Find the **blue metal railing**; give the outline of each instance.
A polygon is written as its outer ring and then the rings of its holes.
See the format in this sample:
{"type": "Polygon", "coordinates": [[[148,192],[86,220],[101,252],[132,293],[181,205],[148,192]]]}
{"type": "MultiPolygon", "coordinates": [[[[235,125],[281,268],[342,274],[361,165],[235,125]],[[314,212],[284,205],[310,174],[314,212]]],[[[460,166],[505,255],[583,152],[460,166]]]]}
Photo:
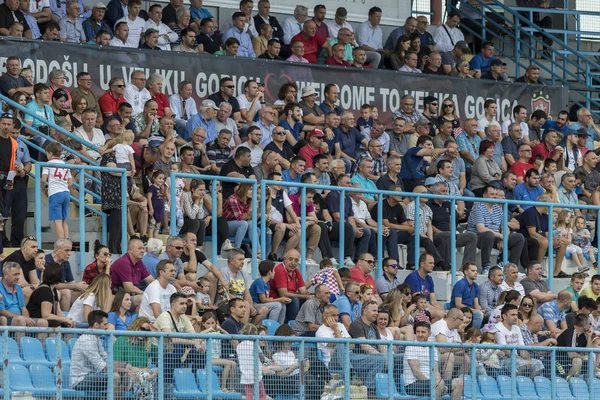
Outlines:
{"type": "MultiPolygon", "coordinates": [[[[451,210],[455,210],[456,201],[491,203],[502,207],[503,217],[502,235],[505,247],[502,253],[504,265],[508,262],[508,252],[507,245],[510,231],[508,225],[509,205],[548,207],[548,213],[547,217],[549,230],[548,239],[548,284],[551,290],[553,286],[554,259],[552,255],[553,243],[552,226],[554,225],[553,214],[554,210],[558,208],[563,209],[600,210],[600,206],[591,205],[552,203],[545,202],[452,196],[391,191],[375,190],[327,185],[298,183],[264,180],[259,182],[249,179],[180,173],[171,173],[171,198],[175,198],[175,179],[179,178],[208,180],[212,182],[212,217],[215,222],[217,215],[216,210],[217,198],[216,181],[247,183],[252,184],[252,244],[257,243],[258,215],[266,216],[266,203],[265,198],[268,185],[276,185],[288,187],[295,187],[300,189],[301,209],[300,223],[302,227],[306,226],[306,211],[304,206],[306,197],[306,189],[314,189],[340,192],[339,208],[340,212],[340,221],[335,223],[344,223],[345,208],[344,199],[347,194],[352,193],[372,194],[377,196],[378,207],[377,234],[377,277],[382,274],[383,245],[382,234],[382,227],[383,221],[381,213],[384,196],[399,196],[411,198],[419,205],[421,198],[446,200],[451,202],[451,210]],[[260,205],[257,200],[256,191],[260,185],[261,197],[260,205]]],[[[456,282],[457,278],[456,251],[456,214],[451,212],[451,236],[451,271],[452,287],[456,282]]],[[[415,211],[414,225],[415,229],[414,241],[415,251],[414,265],[419,266],[420,246],[420,237],[419,233],[420,219],[420,213],[415,211]]],[[[306,277],[306,234],[302,228],[302,238],[300,242],[300,251],[301,257],[300,272],[306,277]]],[[[213,222],[212,235],[212,260],[215,265],[217,260],[216,224],[213,222]]],[[[340,226],[339,247],[339,257],[340,264],[344,258],[344,229],[340,226]]],[[[256,266],[256,250],[258,246],[252,245],[253,257],[252,279],[258,278],[256,266]]],[[[265,255],[265,218],[261,218],[262,254],[265,255]]],[[[171,208],[171,234],[174,235],[176,231],[175,209],[171,208]]]]}
{"type": "MultiPolygon", "coordinates": [[[[35,175],[35,216],[36,236],[38,240],[38,244],[41,249],[42,243],[42,208],[41,183],[42,169],[45,167],[57,167],[80,171],[79,176],[79,187],[85,187],[84,179],[85,179],[84,171],[94,171],[116,173],[121,173],[121,205],[122,209],[121,218],[121,231],[122,229],[121,245],[122,251],[125,252],[127,248],[127,179],[126,173],[128,172],[123,168],[115,168],[81,165],[75,165],[64,163],[59,164],[50,162],[36,164],[39,169],[35,175]]],[[[80,269],[85,268],[85,207],[79,206],[79,213],[80,262],[80,269]]],[[[85,204],[85,193],[80,189],[78,202],[81,205],[85,204]]],[[[106,225],[104,219],[103,217],[103,225],[106,225]]],[[[103,232],[103,239],[105,235],[103,232]]]]}
{"type": "MultiPolygon", "coordinates": [[[[592,56],[596,53],[580,51],[580,44],[576,50],[568,44],[568,39],[562,40],[552,33],[558,33],[577,34],[577,31],[541,28],[533,23],[531,18],[525,17],[518,12],[560,14],[567,10],[539,9],[508,7],[497,0],[490,0],[479,5],[482,16],[479,25],[482,29],[481,35],[465,26],[461,27],[478,39],[485,40],[497,39],[506,49],[498,49],[501,55],[515,62],[515,76],[520,77],[522,68],[529,66],[521,62],[522,52],[528,53],[529,62],[534,63],[543,71],[551,75],[548,84],[560,83],[570,88],[570,99],[573,103],[582,107],[590,108],[590,103],[598,103],[592,96],[595,71],[600,69],[600,65],[592,56]],[[543,38],[551,39],[561,50],[551,49],[550,57],[536,48],[537,43],[544,46],[543,38]],[[486,14],[491,14],[499,20],[504,22],[506,26],[494,24],[494,29],[486,29],[486,14]],[[549,67],[542,63],[536,61],[536,56],[540,59],[549,61],[549,67]],[[584,73],[586,79],[585,86],[580,84],[581,77],[584,73]],[[562,55],[562,62],[558,62],[557,55],[562,55]],[[509,15],[513,17],[514,22],[507,19],[509,15]],[[513,39],[513,41],[505,39],[505,37],[513,39]],[[571,67],[575,72],[569,71],[571,67]]],[[[600,13],[573,12],[574,15],[579,14],[595,15],[600,13]]],[[[600,115],[597,110],[591,110],[596,116],[600,115]]],[[[541,81],[546,82],[542,77],[541,81]]]]}
{"type": "MultiPolygon", "coordinates": [[[[385,357],[388,399],[393,399],[396,386],[394,376],[400,375],[394,372],[394,358],[398,353],[393,349],[409,346],[417,346],[429,349],[430,376],[434,376],[434,361],[436,352],[442,349],[452,349],[469,360],[470,392],[472,399],[484,399],[478,394],[476,350],[493,349],[510,352],[510,368],[507,372],[511,374],[510,399],[517,399],[521,398],[517,390],[517,360],[518,352],[545,353],[544,357],[550,356],[550,371],[544,371],[550,378],[550,399],[555,400],[557,396],[557,372],[555,367],[558,356],[566,357],[566,352],[575,352],[586,356],[587,375],[583,377],[587,382],[587,393],[578,394],[594,399],[593,394],[600,384],[599,380],[594,378],[595,357],[600,355],[600,349],[591,347],[583,348],[524,346],[484,344],[471,344],[353,339],[319,338],[288,336],[259,336],[216,334],[195,334],[135,331],[112,331],[73,329],[58,329],[15,327],[2,327],[0,340],[4,346],[2,357],[4,389],[4,400],[11,399],[10,364],[15,361],[9,354],[9,337],[15,333],[26,333],[32,336],[43,334],[54,334],[56,342],[56,364],[55,368],[56,385],[59,389],[58,398],[62,397],[61,389],[64,384],[61,380],[62,359],[64,342],[63,335],[94,335],[104,337],[108,356],[106,370],[108,376],[112,377],[115,371],[114,348],[117,337],[155,338],[158,358],[158,398],[163,400],[168,389],[164,379],[165,364],[164,355],[168,353],[166,346],[170,339],[180,338],[201,340],[205,341],[205,371],[212,371],[213,363],[213,342],[217,340],[223,342],[230,340],[243,341],[252,341],[258,349],[261,343],[268,345],[279,342],[290,342],[297,346],[298,359],[301,363],[307,359],[306,349],[325,344],[333,344],[343,347],[341,367],[345,388],[343,398],[350,400],[350,380],[352,367],[351,356],[353,352],[350,347],[365,344],[373,346],[385,346],[385,353],[380,352],[379,357],[385,357]]],[[[254,365],[254,397],[258,399],[258,371],[260,352],[255,350],[252,354],[254,365]]],[[[110,400],[115,399],[113,379],[107,379],[106,398],[110,400]]],[[[211,378],[206,381],[207,389],[204,395],[208,400],[218,397],[213,393],[211,378]]],[[[435,399],[437,387],[435,380],[431,378],[429,399],[435,399]]],[[[305,379],[299,379],[298,388],[301,399],[306,389],[305,379]]]]}

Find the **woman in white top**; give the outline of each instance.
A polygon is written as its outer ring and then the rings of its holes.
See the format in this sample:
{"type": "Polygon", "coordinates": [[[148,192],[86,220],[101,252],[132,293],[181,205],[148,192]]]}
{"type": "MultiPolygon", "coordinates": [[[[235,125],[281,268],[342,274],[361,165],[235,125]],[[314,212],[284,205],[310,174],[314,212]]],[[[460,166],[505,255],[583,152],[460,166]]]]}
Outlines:
{"type": "MultiPolygon", "coordinates": [[[[280,366],[282,370],[273,375],[269,375],[265,376],[266,386],[268,391],[268,395],[272,397],[291,395],[298,392],[300,372],[299,368],[300,364],[298,359],[292,348],[293,342],[279,342],[273,342],[275,352],[272,355],[273,362],[280,366]]],[[[288,324],[284,324],[277,328],[274,336],[285,337],[292,337],[296,336],[292,328],[288,324]]]]}
{"type": "Polygon", "coordinates": [[[376,323],[380,336],[382,340],[387,340],[394,341],[394,336],[392,332],[388,327],[389,323],[390,313],[389,309],[384,306],[379,308],[376,323]]]}
{"type": "Polygon", "coordinates": [[[92,282],[89,286],[76,300],[71,307],[67,318],[72,319],[75,323],[77,328],[88,328],[87,320],[88,314],[93,310],[101,310],[107,312],[110,310],[112,299],[112,294],[110,286],[111,281],[109,275],[105,274],[99,274],[92,282]]]}

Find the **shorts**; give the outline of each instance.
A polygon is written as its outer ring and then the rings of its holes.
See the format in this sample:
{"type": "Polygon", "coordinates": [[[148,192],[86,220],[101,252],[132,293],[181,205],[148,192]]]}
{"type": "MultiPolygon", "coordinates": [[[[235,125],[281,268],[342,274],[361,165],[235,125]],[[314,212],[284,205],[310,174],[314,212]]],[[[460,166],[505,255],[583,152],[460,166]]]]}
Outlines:
{"type": "Polygon", "coordinates": [[[406,393],[410,396],[416,396],[420,397],[429,396],[430,392],[430,380],[417,380],[410,384],[405,386],[406,393]]]}
{"type": "Polygon", "coordinates": [[[71,199],[70,198],[70,194],[67,190],[66,192],[59,192],[54,194],[49,197],[49,221],[60,220],[66,220],[68,217],[68,213],[71,199]]]}
{"type": "Polygon", "coordinates": [[[129,162],[125,162],[127,163],[117,163],[117,167],[126,169],[127,171],[131,171],[132,169],[131,163],[129,162]]]}

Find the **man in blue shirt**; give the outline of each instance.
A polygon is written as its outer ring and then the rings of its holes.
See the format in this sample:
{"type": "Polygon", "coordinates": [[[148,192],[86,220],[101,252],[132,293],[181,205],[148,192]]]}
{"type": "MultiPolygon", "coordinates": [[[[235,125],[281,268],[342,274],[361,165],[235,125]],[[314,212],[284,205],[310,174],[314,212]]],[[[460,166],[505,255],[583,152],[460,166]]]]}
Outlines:
{"type": "MultiPolygon", "coordinates": [[[[565,110],[560,110],[555,121],[548,119],[542,127],[545,137],[545,133],[553,130],[563,135],[565,135],[570,126],[567,124],[569,119],[569,112],[565,110]]],[[[543,142],[544,137],[542,137],[543,142]]]]}
{"type": "MultiPolygon", "coordinates": [[[[544,189],[540,185],[540,180],[539,173],[536,169],[532,168],[526,172],[525,177],[525,181],[520,184],[516,185],[514,189],[514,200],[535,201],[540,195],[544,194],[544,189]]],[[[521,213],[531,207],[531,205],[520,205],[519,210],[521,213]]]]}
{"type": "Polygon", "coordinates": [[[213,100],[204,100],[201,104],[199,112],[187,121],[186,130],[186,135],[185,140],[189,140],[194,129],[198,127],[204,128],[206,135],[205,144],[209,144],[215,140],[218,134],[216,130],[215,119],[217,113],[215,112],[220,110],[213,100]]]}
{"type": "Polygon", "coordinates": [[[243,12],[235,12],[232,17],[233,26],[224,32],[222,39],[224,43],[228,38],[233,37],[237,39],[240,43],[238,50],[238,55],[242,57],[248,57],[255,58],[256,56],[252,44],[251,38],[249,34],[245,32],[246,17],[243,12]]]}
{"type": "Polygon", "coordinates": [[[432,317],[437,319],[443,317],[445,313],[442,305],[437,300],[434,291],[434,283],[432,278],[430,275],[435,266],[435,260],[433,255],[425,253],[422,253],[419,259],[419,266],[417,270],[409,274],[405,279],[404,284],[407,284],[411,287],[413,294],[419,293],[423,293],[431,306],[428,310],[432,315],[432,317]]]}
{"type": "MultiPolygon", "coordinates": [[[[291,159],[290,169],[282,171],[282,180],[285,182],[293,182],[300,183],[301,178],[305,171],[306,161],[304,157],[300,156],[296,156],[291,159]]],[[[287,189],[288,195],[292,195],[299,192],[299,187],[289,186],[287,189]]]]}
{"type": "Polygon", "coordinates": [[[577,131],[580,129],[584,129],[588,134],[586,145],[587,149],[595,149],[594,141],[600,141],[600,129],[596,125],[594,121],[591,113],[589,109],[584,108],[580,108],[577,113],[578,122],[569,125],[569,130],[573,130],[577,131]]]}
{"type": "Polygon", "coordinates": [[[473,57],[470,62],[470,69],[473,70],[478,71],[477,78],[487,74],[491,68],[491,62],[495,59],[494,52],[494,44],[490,41],[486,41],[482,43],[481,52],[473,57]]]}
{"type": "Polygon", "coordinates": [[[468,262],[463,264],[462,269],[464,276],[464,278],[458,281],[453,288],[450,301],[450,307],[460,309],[463,307],[467,307],[471,309],[473,313],[473,327],[480,330],[483,319],[484,314],[479,304],[479,287],[476,281],[478,273],[477,264],[468,262]]]}
{"type": "Polygon", "coordinates": [[[404,156],[404,161],[401,166],[400,177],[402,180],[402,184],[405,192],[412,192],[415,187],[424,183],[427,167],[428,169],[429,163],[423,158],[426,156],[431,156],[436,158],[445,152],[446,148],[438,149],[433,149],[433,142],[430,136],[426,135],[418,138],[416,147],[410,148],[404,156]]]}
{"type": "Polygon", "coordinates": [[[2,270],[2,280],[0,284],[0,293],[2,296],[0,303],[0,320],[4,319],[4,325],[14,326],[43,327],[48,327],[48,321],[44,319],[39,319],[35,320],[29,317],[29,313],[25,305],[24,295],[19,283],[22,271],[21,267],[16,262],[4,262],[2,270]]]}
{"type": "Polygon", "coordinates": [[[337,300],[333,304],[339,309],[339,320],[348,330],[351,323],[360,318],[362,311],[362,305],[360,301],[360,285],[355,282],[349,282],[345,289],[345,294],[340,295],[337,300]]]}

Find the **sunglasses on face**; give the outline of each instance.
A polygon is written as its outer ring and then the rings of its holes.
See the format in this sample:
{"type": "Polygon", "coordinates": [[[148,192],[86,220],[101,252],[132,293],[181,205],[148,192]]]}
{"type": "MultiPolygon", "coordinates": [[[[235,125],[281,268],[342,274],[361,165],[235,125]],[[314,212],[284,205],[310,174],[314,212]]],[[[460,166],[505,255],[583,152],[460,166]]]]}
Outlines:
{"type": "Polygon", "coordinates": [[[399,264],[395,263],[396,264],[389,264],[386,266],[391,267],[397,269],[399,268],[399,264]]]}
{"type": "Polygon", "coordinates": [[[362,259],[360,260],[366,262],[371,265],[374,264],[374,260],[370,260],[362,259]]]}
{"type": "Polygon", "coordinates": [[[531,303],[522,303],[522,307],[526,307],[530,308],[528,307],[533,307],[533,304],[531,303]]]}

